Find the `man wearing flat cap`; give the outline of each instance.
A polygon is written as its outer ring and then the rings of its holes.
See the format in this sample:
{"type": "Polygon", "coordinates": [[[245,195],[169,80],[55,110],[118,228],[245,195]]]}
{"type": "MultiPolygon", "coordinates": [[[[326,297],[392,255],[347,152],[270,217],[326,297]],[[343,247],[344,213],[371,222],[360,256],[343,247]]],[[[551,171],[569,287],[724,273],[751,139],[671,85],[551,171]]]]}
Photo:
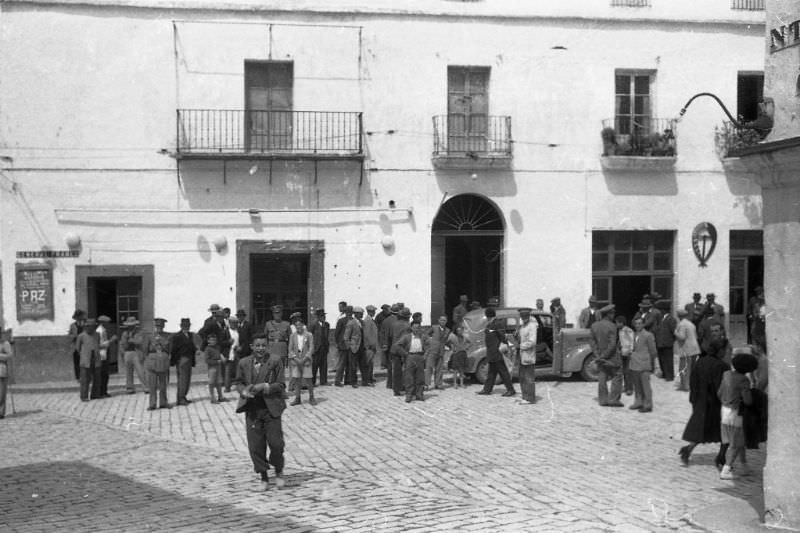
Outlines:
{"type": "Polygon", "coordinates": [[[598,402],[600,406],[619,407],[624,406],[620,400],[622,389],[622,376],[621,371],[622,361],[617,348],[617,329],[613,321],[615,307],[612,303],[599,310],[601,318],[591,326],[591,346],[597,363],[598,375],[598,402]],[[610,392],[608,388],[608,381],[612,382],[610,392]]]}
{"type": "Polygon", "coordinates": [[[149,405],[148,410],[155,410],[157,406],[157,399],[160,408],[167,409],[171,407],[168,403],[167,396],[168,373],[170,364],[169,343],[169,336],[163,331],[167,319],[155,318],[153,333],[147,336],[145,347],[145,368],[148,374],[149,396],[149,405]]]}
{"type": "Polygon", "coordinates": [[[379,335],[378,326],[375,317],[376,307],[372,305],[366,305],[366,316],[363,317],[362,322],[365,356],[365,369],[367,372],[366,381],[368,386],[375,386],[374,371],[374,367],[379,348],[379,335]]]}
{"type": "Polygon", "coordinates": [[[272,319],[266,323],[264,331],[269,343],[269,353],[273,356],[281,357],[284,367],[288,367],[288,347],[289,337],[291,332],[290,323],[282,319],[283,313],[283,307],[277,303],[271,309],[272,315],[272,319]]]}
{"type": "Polygon", "coordinates": [[[309,327],[309,331],[312,335],[314,340],[314,351],[312,355],[312,385],[316,385],[317,375],[319,375],[319,385],[324,386],[328,385],[327,377],[328,369],[328,361],[330,325],[326,318],[326,314],[324,310],[319,308],[315,310],[316,319],[313,324],[309,327]]]}
{"type": "Polygon", "coordinates": [[[191,323],[189,318],[182,318],[180,322],[180,331],[176,333],[171,337],[170,346],[170,364],[176,366],[177,372],[177,399],[176,404],[180,406],[185,406],[192,402],[186,396],[190,388],[192,368],[196,362],[196,356],[199,350],[194,337],[194,333],[190,331],[191,323]]]}
{"type": "Polygon", "coordinates": [[[402,396],[404,388],[404,377],[405,353],[402,348],[398,343],[403,336],[411,330],[410,320],[412,312],[407,307],[401,307],[398,312],[396,321],[392,325],[390,352],[392,367],[392,388],[395,396],[402,396]]]}

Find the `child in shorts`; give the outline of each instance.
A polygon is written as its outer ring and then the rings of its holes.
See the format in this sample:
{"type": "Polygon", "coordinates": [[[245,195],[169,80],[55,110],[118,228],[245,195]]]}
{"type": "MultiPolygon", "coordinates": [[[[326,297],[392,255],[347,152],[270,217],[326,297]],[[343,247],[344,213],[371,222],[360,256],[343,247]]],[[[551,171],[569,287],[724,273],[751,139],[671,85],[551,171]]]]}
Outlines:
{"type": "Polygon", "coordinates": [[[214,405],[219,402],[226,402],[229,400],[223,396],[220,372],[222,368],[222,355],[217,344],[217,335],[211,332],[206,338],[207,346],[204,352],[208,369],[208,385],[211,401],[214,405]],[[217,399],[215,399],[215,390],[217,399]]]}

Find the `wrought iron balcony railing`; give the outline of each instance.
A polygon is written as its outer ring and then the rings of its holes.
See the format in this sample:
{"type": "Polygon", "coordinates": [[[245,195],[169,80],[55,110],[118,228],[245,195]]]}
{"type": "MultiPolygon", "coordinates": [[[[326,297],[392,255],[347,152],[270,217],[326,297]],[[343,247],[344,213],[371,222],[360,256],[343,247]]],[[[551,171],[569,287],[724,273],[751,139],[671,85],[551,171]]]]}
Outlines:
{"type": "Polygon", "coordinates": [[[177,114],[177,144],[178,154],[184,156],[243,155],[284,155],[303,154],[325,156],[357,156],[363,154],[362,123],[362,114],[357,112],[299,111],[234,110],[207,109],[178,109],[177,114]]]}
{"type": "Polygon", "coordinates": [[[676,119],[663,119],[641,116],[633,119],[629,117],[622,117],[604,120],[601,135],[603,142],[603,156],[609,156],[675,157],[677,153],[676,146],[676,119]]]}
{"type": "Polygon", "coordinates": [[[761,11],[765,10],[765,0],[732,0],[732,4],[731,8],[735,10],[740,10],[761,11]]]}
{"type": "Polygon", "coordinates": [[[733,122],[727,121],[720,126],[716,128],[715,135],[716,144],[718,153],[721,158],[736,157],[738,151],[748,147],[753,146],[764,140],[771,130],[771,128],[759,128],[751,124],[747,126],[734,124],[733,122]]]}
{"type": "Polygon", "coordinates": [[[611,0],[611,7],[648,7],[651,5],[649,0],[611,0]]]}
{"type": "Polygon", "coordinates": [[[433,116],[434,138],[433,156],[496,157],[512,157],[511,117],[505,116],[450,114],[450,115],[433,116]]]}

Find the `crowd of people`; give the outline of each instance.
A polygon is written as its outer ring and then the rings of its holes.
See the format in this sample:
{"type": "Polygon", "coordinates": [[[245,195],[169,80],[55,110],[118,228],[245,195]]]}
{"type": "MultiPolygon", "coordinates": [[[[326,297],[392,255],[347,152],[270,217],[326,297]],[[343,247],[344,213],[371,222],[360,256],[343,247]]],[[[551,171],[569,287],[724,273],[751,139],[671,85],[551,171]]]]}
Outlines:
{"type": "MultiPolygon", "coordinates": [[[[505,387],[504,397],[517,394],[503,356],[511,342],[518,358],[523,399],[535,401],[532,366],[536,359],[537,327],[530,308],[519,308],[520,325],[514,335],[507,335],[504,324],[494,322],[498,298],[490,298],[485,308],[462,294],[450,317],[441,315],[431,327],[423,327],[421,313],[414,313],[402,302],[361,308],[339,301],[337,321],[331,326],[323,309],[314,309],[309,325],[295,312],[285,321],[283,306],[273,305],[271,319],[256,327],[241,308],[233,317],[230,310],[213,303],[201,328],[194,333],[189,318],[180,319],[180,331],[169,335],[164,330],[167,319],[154,318],[152,331],[144,332],[137,318],[129,317],[122,322],[119,334],[109,334],[110,317],[88,318],[84,311],[76,311],[70,329],[76,378],[80,383],[81,401],[108,397],[109,355],[114,344],[117,348],[117,360],[128,394],[136,393],[135,377],[149,395],[149,410],[173,408],[166,395],[171,366],[177,371],[176,406],[188,406],[192,369],[202,357],[208,368],[208,389],[211,403],[230,401],[225,395],[235,388],[239,402],[236,411],[245,413],[248,444],[255,471],[266,489],[268,481],[267,471],[272,464],[281,485],[284,445],[280,419],[288,398],[291,406],[301,404],[303,391],[307,391],[309,404],[316,405],[315,386],[329,386],[328,352],[337,353],[332,386],[375,387],[375,365],[386,369],[386,387],[407,402],[424,401],[427,389],[443,389],[445,368],[452,370],[454,387],[463,386],[470,339],[463,334],[463,318],[470,310],[483,309],[486,322],[483,333],[489,372],[479,395],[491,394],[498,374],[505,387]]],[[[763,326],[764,293],[758,291],[748,304],[752,344],[734,352],[724,330],[724,309],[711,294],[694,293],[692,301],[673,313],[670,301],[655,293],[644,295],[629,325],[626,317],[615,313],[616,307],[592,296],[578,317],[578,327],[590,329],[598,381],[598,401],[601,406],[622,407],[622,393],[633,396],[632,410],[648,414],[654,407],[651,378],[654,374],[688,392],[693,412],[683,436],[688,443],[678,453],[686,466],[695,447],[701,443],[721,442],[716,461],[723,479],[732,479],[734,463],[738,460],[737,474],[746,471],[745,446],[756,447],[765,439],[766,405],[766,339],[763,326]]],[[[557,297],[550,302],[554,333],[566,326],[566,311],[557,297]]],[[[537,311],[544,311],[544,301],[536,300],[537,311]]]]}
{"type": "Polygon", "coordinates": [[[746,448],[758,448],[759,443],[766,440],[767,365],[763,291],[758,288],[748,307],[752,319],[749,335],[752,343],[734,350],[725,332],[723,305],[717,304],[714,293],[708,293],[703,303],[701,293],[694,293],[692,301],[672,314],[670,302],[655,294],[644,295],[630,327],[625,316],[615,314],[615,304],[601,305],[594,296],[589,299],[589,305],[579,316],[579,326],[590,329],[598,376],[598,401],[601,406],[623,407],[622,393],[635,396],[629,409],[645,414],[654,410],[651,376],[655,373],[668,382],[676,381],[676,390],[689,392],[692,413],[682,438],[689,443],[678,451],[683,464],[688,466],[691,453],[698,444],[720,442],[720,449],[715,460],[721,479],[733,479],[735,475],[748,475],[746,448]],[[679,362],[678,375],[675,375],[674,361],[676,354],[679,362]],[[734,474],[733,467],[738,458],[739,464],[734,474]]]}

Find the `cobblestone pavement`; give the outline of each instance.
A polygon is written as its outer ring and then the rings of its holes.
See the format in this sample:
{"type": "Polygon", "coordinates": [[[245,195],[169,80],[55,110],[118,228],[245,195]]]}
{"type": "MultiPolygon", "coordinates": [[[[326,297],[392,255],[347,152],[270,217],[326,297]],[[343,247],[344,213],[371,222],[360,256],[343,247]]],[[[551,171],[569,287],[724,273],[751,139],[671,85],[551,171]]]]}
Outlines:
{"type": "MultiPolygon", "coordinates": [[[[374,388],[317,388],[318,406],[302,405],[288,408],[283,418],[287,445],[286,488],[259,492],[247,453],[242,416],[234,414],[234,403],[211,404],[204,384],[193,385],[190,406],[147,412],[146,394],[126,395],[113,386],[111,399],[80,403],[76,386],[27,388],[14,392],[17,414],[0,422],[0,529],[4,531],[222,531],[620,531],[698,531],[686,518],[708,505],[730,502],[759,507],[764,451],[748,452],[754,475],[734,481],[720,481],[713,463],[716,445],[698,446],[689,469],[679,465],[677,451],[689,408],[687,393],[673,391],[670,384],[654,379],[655,411],[649,414],[596,406],[596,384],[551,378],[536,385],[540,401],[531,406],[518,398],[501,398],[502,386],[491,397],[476,396],[477,386],[428,392],[426,402],[405,403],[380,384],[374,388]]],[[[176,397],[173,383],[168,397],[176,397]]]]}

